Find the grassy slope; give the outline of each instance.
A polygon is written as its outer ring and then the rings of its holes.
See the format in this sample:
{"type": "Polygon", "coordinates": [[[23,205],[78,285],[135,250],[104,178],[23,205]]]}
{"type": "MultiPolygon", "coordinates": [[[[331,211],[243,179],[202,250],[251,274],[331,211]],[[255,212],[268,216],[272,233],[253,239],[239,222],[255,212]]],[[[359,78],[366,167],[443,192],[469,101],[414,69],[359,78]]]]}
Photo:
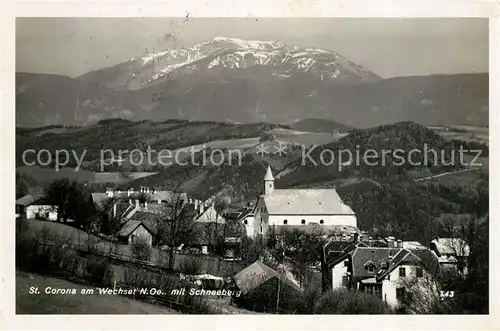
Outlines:
{"type": "Polygon", "coordinates": [[[16,313],[19,314],[174,314],[179,313],[174,310],[138,301],[132,300],[122,296],[106,295],[86,295],[82,294],[70,295],[49,295],[44,293],[45,287],[51,287],[57,289],[76,289],[78,294],[83,289],[91,288],[60,279],[30,274],[18,271],[16,274],[16,313]],[[40,295],[29,294],[29,288],[33,286],[39,287],[40,295]]]}

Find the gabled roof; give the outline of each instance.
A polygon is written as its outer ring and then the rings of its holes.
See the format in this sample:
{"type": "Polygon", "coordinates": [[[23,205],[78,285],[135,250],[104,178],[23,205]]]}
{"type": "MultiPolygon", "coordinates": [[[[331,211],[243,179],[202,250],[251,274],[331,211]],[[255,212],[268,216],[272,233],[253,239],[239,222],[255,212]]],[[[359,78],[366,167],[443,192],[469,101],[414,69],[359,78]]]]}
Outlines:
{"type": "Polygon", "coordinates": [[[369,247],[357,247],[352,254],[352,270],[353,276],[359,278],[374,277],[381,268],[381,263],[389,262],[391,256],[395,258],[403,250],[400,248],[391,248],[369,247]],[[365,269],[365,265],[368,261],[372,261],[375,266],[375,272],[370,272],[365,269]]]}
{"type": "Polygon", "coordinates": [[[148,212],[140,211],[138,211],[134,213],[130,219],[130,221],[138,221],[144,224],[145,227],[154,235],[156,235],[158,230],[158,222],[163,221],[167,221],[165,220],[161,220],[159,216],[156,214],[148,212]]]}
{"type": "Polygon", "coordinates": [[[354,215],[353,211],[349,206],[344,204],[337,193],[335,189],[275,189],[271,195],[263,195],[258,199],[263,199],[268,211],[270,215],[339,215],[354,215]]]}
{"type": "Polygon", "coordinates": [[[28,194],[16,200],[16,205],[28,206],[42,201],[43,200],[43,196],[39,195],[35,196],[28,194]]]}
{"type": "Polygon", "coordinates": [[[326,253],[326,262],[327,264],[330,268],[336,265],[341,262],[347,258],[359,247],[366,247],[366,244],[362,242],[356,242],[352,243],[351,241],[351,243],[343,248],[342,251],[338,252],[334,252],[333,257],[329,253],[328,251],[324,252],[326,253]]]}
{"type": "Polygon", "coordinates": [[[128,220],[117,233],[117,236],[122,237],[127,237],[137,229],[141,224],[150,232],[152,232],[148,229],[149,228],[142,223],[144,222],[133,220],[128,220]]]}
{"type": "Polygon", "coordinates": [[[293,282],[285,276],[269,267],[260,261],[257,261],[252,264],[238,273],[233,277],[237,286],[241,290],[243,295],[245,295],[274,277],[278,278],[281,281],[297,291],[301,291],[300,287],[293,282]]]}
{"type": "Polygon", "coordinates": [[[432,240],[431,245],[434,245],[436,247],[438,256],[445,254],[449,255],[462,256],[469,256],[470,250],[467,244],[464,239],[458,238],[439,238],[432,240]]]}
{"type": "Polygon", "coordinates": [[[210,223],[214,223],[225,224],[226,222],[225,218],[219,214],[218,214],[213,205],[209,207],[201,214],[195,219],[195,222],[210,223]]]}

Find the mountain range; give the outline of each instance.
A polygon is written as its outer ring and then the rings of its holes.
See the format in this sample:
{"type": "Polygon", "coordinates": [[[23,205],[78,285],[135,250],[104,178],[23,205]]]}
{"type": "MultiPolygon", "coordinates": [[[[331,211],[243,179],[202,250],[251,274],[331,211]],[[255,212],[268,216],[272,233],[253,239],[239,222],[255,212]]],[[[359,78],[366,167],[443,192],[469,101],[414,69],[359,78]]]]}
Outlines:
{"type": "Polygon", "coordinates": [[[163,120],[167,119],[210,120],[238,123],[268,122],[290,124],[305,118],[332,120],[353,127],[367,127],[403,121],[412,121],[426,125],[451,124],[488,125],[488,74],[435,75],[384,79],[367,69],[332,51],[315,48],[301,48],[286,45],[278,41],[255,41],[232,38],[217,37],[185,49],[173,49],[146,54],[108,68],[93,71],[76,78],[57,75],[16,73],[16,126],[35,127],[53,124],[68,125],[88,125],[107,118],[122,118],[132,120],[163,120]]]}

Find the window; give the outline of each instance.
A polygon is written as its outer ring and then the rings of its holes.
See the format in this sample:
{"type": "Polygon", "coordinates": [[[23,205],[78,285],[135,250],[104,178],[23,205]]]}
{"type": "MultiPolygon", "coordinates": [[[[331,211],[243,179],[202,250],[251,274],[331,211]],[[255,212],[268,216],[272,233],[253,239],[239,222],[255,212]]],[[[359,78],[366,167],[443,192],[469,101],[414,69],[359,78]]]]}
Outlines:
{"type": "Polygon", "coordinates": [[[305,219],[302,219],[301,224],[305,224],[306,220],[305,222],[305,219]]]}
{"type": "Polygon", "coordinates": [[[417,266],[416,272],[416,276],[419,277],[423,277],[423,272],[422,268],[418,267],[417,266]]]}
{"type": "Polygon", "coordinates": [[[397,288],[396,291],[396,298],[398,301],[402,301],[404,299],[405,295],[405,289],[403,288],[397,288]]]}
{"type": "Polygon", "coordinates": [[[289,222],[285,219],[283,222],[284,225],[285,223],[285,225],[289,222]]]}
{"type": "Polygon", "coordinates": [[[349,262],[350,261],[346,260],[344,262],[344,267],[348,267],[349,266],[349,262]]]}
{"type": "Polygon", "coordinates": [[[349,286],[349,280],[348,276],[344,275],[343,277],[342,275],[342,286],[346,288],[350,287],[349,286]]]}
{"type": "Polygon", "coordinates": [[[324,220],[322,218],[320,221],[320,224],[324,224],[324,220]]]}
{"type": "Polygon", "coordinates": [[[399,277],[406,277],[406,269],[404,267],[400,267],[399,270],[399,277]]]}
{"type": "Polygon", "coordinates": [[[374,272],[375,268],[373,264],[369,263],[371,264],[365,265],[365,270],[369,272],[374,272]]]}
{"type": "Polygon", "coordinates": [[[364,286],[364,292],[368,294],[375,295],[381,298],[382,298],[382,285],[380,284],[368,284],[364,286]]]}
{"type": "Polygon", "coordinates": [[[244,223],[246,226],[248,223],[248,222],[245,218],[244,223]]]}

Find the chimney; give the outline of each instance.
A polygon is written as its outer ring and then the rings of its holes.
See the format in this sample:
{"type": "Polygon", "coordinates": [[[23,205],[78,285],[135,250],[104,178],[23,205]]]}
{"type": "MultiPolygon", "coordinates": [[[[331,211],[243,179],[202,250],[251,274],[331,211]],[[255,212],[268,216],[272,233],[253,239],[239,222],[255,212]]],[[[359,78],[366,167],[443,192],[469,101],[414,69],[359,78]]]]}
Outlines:
{"type": "Polygon", "coordinates": [[[108,198],[114,197],[113,196],[113,189],[111,188],[107,188],[106,191],[108,198]]]}
{"type": "Polygon", "coordinates": [[[359,242],[359,233],[354,233],[353,236],[353,241],[355,242],[359,242]]]}
{"type": "Polygon", "coordinates": [[[114,203],[113,206],[113,217],[116,217],[117,213],[117,203],[114,203]]]}
{"type": "Polygon", "coordinates": [[[155,194],[156,193],[156,189],[154,188],[152,188],[152,194],[155,194]]]}
{"type": "Polygon", "coordinates": [[[146,200],[144,203],[144,207],[147,211],[147,209],[148,204],[146,200]]]}
{"type": "Polygon", "coordinates": [[[194,199],[194,204],[195,204],[194,208],[197,213],[198,211],[198,199],[194,199]]]}
{"type": "Polygon", "coordinates": [[[139,209],[140,205],[139,199],[135,199],[135,208],[138,209],[139,209]]]}
{"type": "Polygon", "coordinates": [[[129,205],[132,205],[132,199],[129,199],[129,205]]]}
{"type": "Polygon", "coordinates": [[[397,241],[397,248],[402,248],[403,246],[402,241],[403,240],[399,239],[397,241]]]}
{"type": "Polygon", "coordinates": [[[149,187],[146,187],[145,190],[145,192],[149,194],[149,187]]]}
{"type": "Polygon", "coordinates": [[[391,236],[387,237],[386,236],[386,241],[389,248],[395,247],[395,238],[391,236]]]}
{"type": "Polygon", "coordinates": [[[200,211],[199,211],[201,215],[204,211],[205,204],[206,203],[202,202],[200,204],[200,211]]]}

